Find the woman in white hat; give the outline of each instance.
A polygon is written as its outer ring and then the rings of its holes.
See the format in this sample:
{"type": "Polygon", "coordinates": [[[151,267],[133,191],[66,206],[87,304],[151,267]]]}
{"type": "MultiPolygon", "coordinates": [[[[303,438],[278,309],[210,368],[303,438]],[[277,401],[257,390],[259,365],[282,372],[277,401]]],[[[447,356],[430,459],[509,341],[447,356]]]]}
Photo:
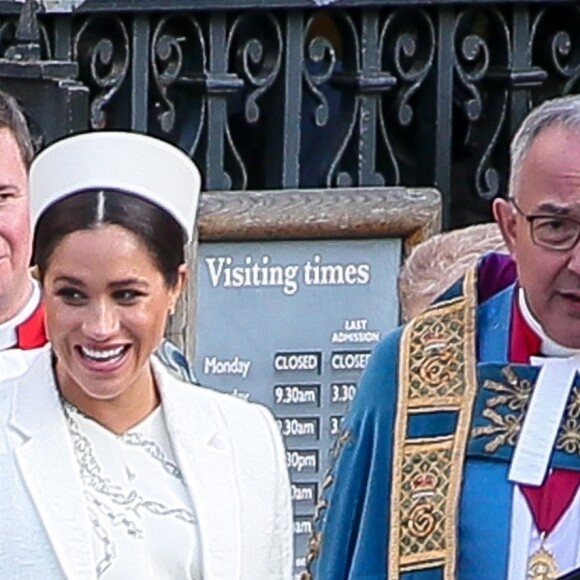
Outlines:
{"type": "Polygon", "coordinates": [[[28,368],[20,377],[3,382],[0,392],[0,578],[67,579],[285,579],[291,577],[291,510],[284,449],[272,416],[263,407],[178,380],[151,356],[162,338],[168,314],[173,310],[185,281],[184,243],[192,237],[200,184],[199,175],[188,155],[151,136],[107,131],[70,137],[48,147],[31,165],[30,191],[35,233],[34,254],[44,292],[47,329],[51,343],[27,359],[28,368]]]}

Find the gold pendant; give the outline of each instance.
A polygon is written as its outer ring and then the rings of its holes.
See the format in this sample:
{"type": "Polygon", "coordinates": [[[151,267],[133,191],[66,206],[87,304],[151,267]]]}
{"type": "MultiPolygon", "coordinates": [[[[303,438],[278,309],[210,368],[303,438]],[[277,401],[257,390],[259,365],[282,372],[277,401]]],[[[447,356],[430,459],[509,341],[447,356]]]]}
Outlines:
{"type": "Polygon", "coordinates": [[[528,563],[527,580],[556,580],[558,577],[558,567],[555,559],[553,555],[541,545],[540,545],[539,549],[530,556],[528,563]]]}

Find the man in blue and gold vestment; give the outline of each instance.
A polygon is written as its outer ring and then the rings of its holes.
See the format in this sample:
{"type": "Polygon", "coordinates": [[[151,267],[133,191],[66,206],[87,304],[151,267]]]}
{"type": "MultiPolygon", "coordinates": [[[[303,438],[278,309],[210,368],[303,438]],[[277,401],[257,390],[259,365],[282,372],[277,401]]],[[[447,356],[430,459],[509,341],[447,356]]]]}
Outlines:
{"type": "Polygon", "coordinates": [[[335,461],[323,484],[308,556],[308,577],[318,580],[500,580],[550,580],[580,566],[580,368],[580,95],[546,101],[527,116],[512,142],[509,197],[494,201],[494,214],[513,260],[497,254],[487,255],[429,309],[389,335],[377,346],[360,381],[358,393],[334,448],[335,461]]]}

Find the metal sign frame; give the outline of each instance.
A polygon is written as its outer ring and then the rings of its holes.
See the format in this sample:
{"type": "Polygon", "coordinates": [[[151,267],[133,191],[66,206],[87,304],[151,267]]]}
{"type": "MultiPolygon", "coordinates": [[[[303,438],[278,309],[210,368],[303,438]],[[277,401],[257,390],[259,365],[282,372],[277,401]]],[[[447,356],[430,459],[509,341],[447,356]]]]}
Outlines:
{"type": "Polygon", "coordinates": [[[195,327],[196,312],[196,243],[212,242],[355,239],[394,237],[403,239],[404,253],[408,254],[412,247],[441,230],[442,201],[440,193],[432,188],[381,187],[371,188],[251,191],[211,191],[202,193],[197,223],[197,240],[190,249],[188,260],[190,265],[189,283],[176,313],[169,325],[167,335],[180,346],[192,361],[195,355],[195,333],[190,330],[195,327]]]}

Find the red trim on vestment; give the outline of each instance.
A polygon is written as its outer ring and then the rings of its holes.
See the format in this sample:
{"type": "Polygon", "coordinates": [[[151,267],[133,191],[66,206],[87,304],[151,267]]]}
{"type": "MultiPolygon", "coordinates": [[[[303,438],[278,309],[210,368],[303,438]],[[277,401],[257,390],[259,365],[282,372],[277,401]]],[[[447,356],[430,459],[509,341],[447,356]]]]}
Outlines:
{"type": "Polygon", "coordinates": [[[44,306],[42,301],[30,317],[16,328],[17,338],[17,348],[25,350],[38,348],[46,344],[48,340],[45,327],[44,306]]]}
{"type": "Polygon", "coordinates": [[[512,325],[510,331],[509,360],[515,363],[529,364],[530,357],[540,355],[541,339],[529,326],[525,320],[519,308],[517,296],[519,290],[515,290],[512,308],[512,325]]]}

